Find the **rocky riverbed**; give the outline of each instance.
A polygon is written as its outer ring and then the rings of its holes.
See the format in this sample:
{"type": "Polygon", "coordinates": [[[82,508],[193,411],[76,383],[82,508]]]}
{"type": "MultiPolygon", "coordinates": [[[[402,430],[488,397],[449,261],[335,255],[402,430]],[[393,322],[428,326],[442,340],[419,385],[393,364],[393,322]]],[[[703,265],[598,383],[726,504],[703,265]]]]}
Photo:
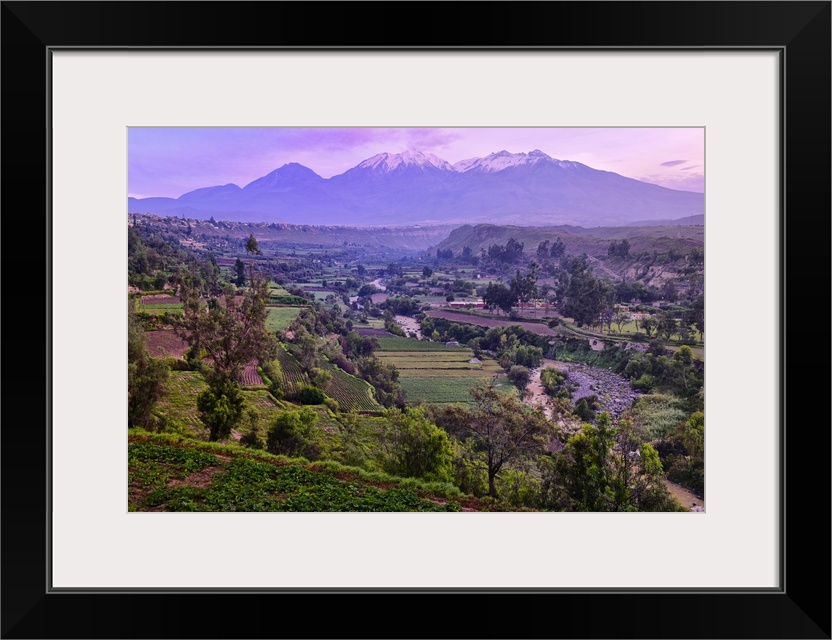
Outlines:
{"type": "Polygon", "coordinates": [[[414,333],[419,341],[423,338],[421,331],[420,323],[412,317],[401,315],[394,315],[394,321],[401,326],[407,334],[414,333]]]}
{"type": "Polygon", "coordinates": [[[528,388],[531,393],[527,401],[532,405],[545,405],[547,398],[540,382],[540,374],[543,368],[552,367],[565,371],[568,375],[567,379],[574,387],[572,398],[573,404],[582,398],[591,395],[597,395],[600,412],[606,411],[615,420],[630,407],[640,393],[631,389],[628,381],[623,377],[607,369],[581,363],[567,362],[545,359],[540,367],[532,370],[532,378],[528,388]]]}

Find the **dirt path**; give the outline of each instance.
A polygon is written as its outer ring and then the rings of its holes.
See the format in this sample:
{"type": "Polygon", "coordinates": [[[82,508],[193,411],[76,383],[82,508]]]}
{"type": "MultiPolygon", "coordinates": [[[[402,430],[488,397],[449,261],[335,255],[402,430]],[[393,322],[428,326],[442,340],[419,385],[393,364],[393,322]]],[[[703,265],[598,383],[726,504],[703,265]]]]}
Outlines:
{"type": "Polygon", "coordinates": [[[698,498],[694,493],[683,487],[666,479],[665,484],[670,492],[682,505],[693,512],[705,512],[705,507],[704,500],[698,498]]]}
{"type": "Polygon", "coordinates": [[[589,260],[595,265],[596,264],[603,271],[612,278],[617,281],[622,279],[620,275],[616,273],[611,270],[601,261],[594,257],[589,256],[589,260]]]}
{"type": "Polygon", "coordinates": [[[548,404],[548,397],[545,393],[541,383],[541,372],[544,367],[552,365],[546,364],[554,361],[548,360],[544,360],[540,367],[532,369],[530,381],[527,387],[527,394],[522,401],[532,408],[543,407],[546,415],[548,419],[552,420],[552,411],[548,404]]]}

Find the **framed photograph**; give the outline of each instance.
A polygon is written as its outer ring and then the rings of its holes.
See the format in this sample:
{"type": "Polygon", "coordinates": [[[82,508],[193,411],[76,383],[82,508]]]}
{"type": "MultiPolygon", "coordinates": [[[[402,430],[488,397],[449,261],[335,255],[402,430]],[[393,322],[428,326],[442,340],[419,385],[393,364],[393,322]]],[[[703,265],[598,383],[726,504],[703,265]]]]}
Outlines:
{"type": "MultiPolygon", "coordinates": [[[[23,297],[25,312],[7,311],[7,336],[25,332],[42,351],[19,353],[7,338],[6,427],[3,431],[3,637],[249,637],[276,632],[299,637],[468,635],[535,636],[547,611],[564,611],[549,623],[552,637],[830,637],[829,524],[802,507],[809,495],[824,511],[829,503],[829,432],[814,397],[826,398],[829,384],[802,371],[803,353],[815,353],[806,314],[785,315],[790,281],[792,309],[801,310],[797,283],[819,282],[828,292],[830,184],[830,2],[603,3],[569,3],[399,4],[413,10],[396,43],[367,26],[381,5],[274,3],[2,3],[5,243],[10,265],[35,264],[34,272],[14,283],[7,267],[6,290],[23,297]],[[704,374],[706,507],[703,513],[617,513],[523,510],[450,514],[327,511],[268,513],[185,513],[183,498],[206,501],[194,476],[139,460],[149,485],[163,472],[168,487],[191,487],[150,501],[127,489],[128,311],[124,304],[125,279],[140,290],[131,304],[150,321],[188,300],[185,290],[151,286],[149,271],[128,264],[130,233],[146,224],[181,225],[184,233],[241,246],[218,255],[221,278],[234,278],[234,256],[251,264],[236,274],[241,291],[253,282],[255,262],[297,264],[283,243],[272,257],[266,232],[236,238],[229,228],[216,234],[204,190],[169,216],[163,203],[203,187],[255,182],[270,171],[227,177],[211,174],[223,154],[228,168],[254,162],[255,144],[223,146],[206,137],[174,140],[178,131],[253,132],[286,131],[301,139],[294,160],[277,152],[287,141],[272,140],[272,159],[311,167],[324,182],[383,153],[386,168],[428,157],[382,146],[352,163],[328,132],[433,132],[430,166],[462,174],[472,166],[525,163],[537,149],[546,159],[581,161],[562,139],[539,150],[527,137],[498,158],[478,150],[463,158],[462,132],[584,130],[699,131],[701,156],[668,146],[634,174],[640,178],[687,180],[703,166],[703,184],[675,183],[704,196],[704,315],[709,329],[704,374]],[[465,623],[444,632],[413,609],[428,603],[465,608],[465,623]],[[403,629],[370,628],[357,607],[380,604],[395,616],[412,620],[403,629]],[[164,187],[183,164],[206,182],[164,187]],[[304,599],[330,614],[312,622],[297,616],[304,599]],[[45,261],[22,254],[34,235],[45,238],[45,261]],[[183,612],[175,629],[161,623],[151,611],[183,612]],[[484,33],[463,16],[474,7],[489,27],[484,33]],[[785,399],[789,354],[796,393],[785,399]],[[497,605],[505,619],[475,613],[497,605]]],[[[333,283],[363,265],[345,237],[337,255],[296,242],[316,280],[276,282],[274,322],[290,321],[305,294],[335,306],[333,283]]],[[[431,242],[404,262],[368,256],[379,277],[355,282],[391,286],[394,270],[422,268],[415,285],[430,283],[424,268],[467,274],[454,246],[431,242]]],[[[438,306],[424,315],[475,313],[479,297],[459,290],[433,294],[438,306]],[[473,308],[451,308],[458,296],[473,308]]],[[[615,173],[645,153],[633,138],[605,155],[609,164],[588,168],[615,173]]],[[[612,272],[626,260],[620,239],[593,230],[610,249],[602,264],[612,272]]],[[[333,373],[311,366],[304,388],[330,388],[333,373]]],[[[628,341],[627,327],[599,317],[601,335],[628,341]]],[[[454,354],[433,358],[430,380],[449,376],[454,354]]],[[[442,354],[467,347],[437,323],[442,354]]],[[[366,331],[407,332],[393,313],[366,331]]],[[[411,349],[386,356],[406,368],[424,358],[411,349]]],[[[492,219],[464,219],[442,209],[438,224],[493,223],[492,219]]],[[[533,295],[503,313],[538,313],[533,295]]],[[[207,440],[222,439],[222,426],[203,417],[207,440]]],[[[296,226],[317,215],[298,199],[296,226]]],[[[581,323],[562,322],[573,330],[593,330],[594,310],[581,323]]],[[[684,216],[655,210],[647,218],[667,222],[684,216]]],[[[522,228],[539,228],[531,215],[510,222],[522,228]]],[[[667,334],[683,354],[685,335],[667,334]]],[[[473,352],[465,367],[488,365],[473,352]]],[[[525,277],[532,264],[518,262],[517,278],[525,277]]],[[[602,217],[583,228],[615,226],[602,217]]],[[[235,433],[256,440],[251,424],[235,433]]],[[[242,199],[225,208],[252,211],[242,199]]],[[[489,185],[491,204],[504,196],[489,185]]],[[[430,393],[411,380],[410,393],[430,393]]]]}

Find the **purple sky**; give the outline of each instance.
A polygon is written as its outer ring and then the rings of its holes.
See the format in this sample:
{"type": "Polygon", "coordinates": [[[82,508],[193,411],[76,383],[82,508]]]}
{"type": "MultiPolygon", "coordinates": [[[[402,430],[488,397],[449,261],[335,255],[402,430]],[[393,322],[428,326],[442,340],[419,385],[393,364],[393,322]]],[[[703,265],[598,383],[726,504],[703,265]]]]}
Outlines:
{"type": "Polygon", "coordinates": [[[554,158],[581,162],[593,168],[615,172],[625,176],[675,189],[704,192],[704,128],[407,128],[130,128],[128,132],[128,195],[136,197],[162,196],[176,197],[197,188],[234,183],[241,187],[289,162],[298,162],[326,178],[342,173],[366,159],[380,152],[398,153],[411,149],[434,154],[451,163],[503,150],[515,153],[540,149],[554,158]]]}

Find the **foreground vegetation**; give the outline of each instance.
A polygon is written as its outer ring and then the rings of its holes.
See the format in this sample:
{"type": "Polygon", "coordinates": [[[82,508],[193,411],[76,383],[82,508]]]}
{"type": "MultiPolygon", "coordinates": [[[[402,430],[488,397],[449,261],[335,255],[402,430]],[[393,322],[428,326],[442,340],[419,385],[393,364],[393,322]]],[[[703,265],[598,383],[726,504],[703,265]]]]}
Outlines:
{"type": "MultiPolygon", "coordinates": [[[[380,271],[336,261],[332,254],[309,251],[284,264],[278,248],[264,254],[253,234],[224,257],[185,247],[175,236],[159,236],[139,225],[130,228],[130,282],[160,294],[129,306],[130,508],[134,510],[293,511],[451,511],[465,509],[588,511],[671,511],[681,509],[664,485],[666,477],[702,494],[704,487],[703,365],[687,343],[690,333],[679,333],[675,353],[666,347],[679,325],[650,327],[655,333],[621,331],[601,349],[593,348],[581,331],[599,332],[588,322],[535,318],[523,325],[478,320],[488,311],[455,314],[453,320],[430,315],[401,282],[411,278],[431,288],[440,267],[413,269],[392,262],[380,271]],[[589,364],[629,382],[638,399],[620,415],[603,411],[604,388],[576,397],[579,388],[565,371],[540,368],[546,358],[589,364]],[[152,357],[146,345],[149,331],[172,330],[188,346],[184,356],[152,357]],[[548,401],[540,407],[528,401],[535,370],[548,401]],[[424,340],[408,337],[400,323],[414,317],[424,340]],[[379,271],[388,274],[386,291],[381,295],[379,271]],[[309,277],[315,268],[327,269],[325,279],[309,277]],[[159,314],[147,310],[153,300],[162,300],[159,314]]],[[[525,273],[518,268],[511,281],[523,305],[538,296],[535,264],[525,273]]],[[[587,260],[579,260],[570,278],[590,288],[578,288],[588,301],[595,288],[614,290],[586,271],[587,260]]],[[[448,297],[474,295],[472,281],[447,275],[448,297]]],[[[493,251],[493,264],[516,260],[523,248],[516,244],[493,251]]],[[[462,272],[445,253],[447,272],[474,278],[475,271],[462,272]]],[[[490,283],[489,300],[498,306],[505,292],[490,283]]],[[[565,308],[575,295],[565,283],[560,290],[565,308]]]]}

